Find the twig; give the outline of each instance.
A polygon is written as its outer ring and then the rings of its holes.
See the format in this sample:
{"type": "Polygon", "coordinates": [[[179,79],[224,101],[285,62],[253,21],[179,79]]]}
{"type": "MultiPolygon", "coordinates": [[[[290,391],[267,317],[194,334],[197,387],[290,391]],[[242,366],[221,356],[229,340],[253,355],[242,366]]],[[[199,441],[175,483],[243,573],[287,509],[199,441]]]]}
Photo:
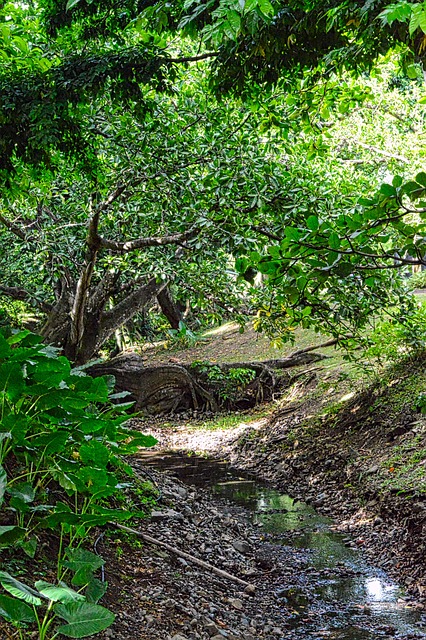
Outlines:
{"type": "Polygon", "coordinates": [[[141,538],[151,544],[162,547],[168,551],[213,573],[221,577],[237,583],[245,587],[252,587],[253,585],[210,564],[162,541],[156,539],[149,535],[132,528],[117,523],[113,523],[114,526],[122,530],[135,535],[141,538]]]}

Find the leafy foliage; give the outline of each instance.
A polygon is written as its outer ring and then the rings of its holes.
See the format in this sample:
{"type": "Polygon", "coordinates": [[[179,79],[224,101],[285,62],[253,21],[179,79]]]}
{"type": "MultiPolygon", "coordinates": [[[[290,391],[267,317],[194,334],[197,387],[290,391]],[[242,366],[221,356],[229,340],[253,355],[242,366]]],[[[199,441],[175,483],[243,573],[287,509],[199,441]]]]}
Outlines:
{"type": "Polygon", "coordinates": [[[3,503],[2,520],[10,523],[0,527],[0,547],[20,546],[31,558],[36,555],[37,531],[47,527],[61,537],[57,561],[58,585],[39,580],[34,587],[29,587],[4,571],[0,572],[0,585],[15,598],[0,595],[0,615],[18,625],[38,619],[39,640],[44,640],[56,615],[68,622],[57,631],[69,637],[80,638],[97,633],[111,624],[114,616],[95,602],[106,590],[100,589],[94,574],[104,563],[100,557],[79,547],[91,527],[128,519],[135,514],[125,509],[112,508],[104,501],[120,491],[122,475],[132,473],[121,457],[155,443],[155,439],[127,428],[129,403],[114,404],[113,380],[105,378],[91,378],[78,368],[72,369],[68,360],[51,347],[46,347],[39,337],[27,331],[13,331],[5,327],[0,330],[0,393],[2,398],[0,416],[0,499],[3,503]],[[77,593],[61,581],[69,571],[73,572],[72,584],[80,587],[77,593]],[[47,602],[47,609],[42,616],[19,601],[38,607],[47,602]],[[87,587],[87,597],[79,592],[87,587]],[[63,553],[65,539],[69,545],[63,553]]]}

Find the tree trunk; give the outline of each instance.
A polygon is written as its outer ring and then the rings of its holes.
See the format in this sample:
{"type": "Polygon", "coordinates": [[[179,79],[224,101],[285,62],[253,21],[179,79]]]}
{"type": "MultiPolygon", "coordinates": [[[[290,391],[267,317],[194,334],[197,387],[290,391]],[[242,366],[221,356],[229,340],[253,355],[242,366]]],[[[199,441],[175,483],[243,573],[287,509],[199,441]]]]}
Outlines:
{"type": "Polygon", "coordinates": [[[71,284],[64,285],[59,300],[50,312],[44,325],[40,331],[46,342],[62,349],[64,355],[77,364],[83,364],[97,356],[100,348],[115,332],[120,327],[137,313],[145,308],[165,285],[164,283],[157,284],[154,278],[150,281],[138,287],[126,296],[111,309],[106,309],[110,294],[108,287],[101,283],[89,291],[85,303],[77,318],[73,311],[76,307],[75,300],[75,287],[71,284]],[[78,321],[79,331],[75,330],[75,321],[78,321]]]}
{"type": "Polygon", "coordinates": [[[160,306],[162,312],[169,322],[173,329],[179,329],[179,325],[183,320],[183,316],[181,311],[173,299],[170,291],[169,287],[166,287],[157,295],[157,299],[160,306]]]}

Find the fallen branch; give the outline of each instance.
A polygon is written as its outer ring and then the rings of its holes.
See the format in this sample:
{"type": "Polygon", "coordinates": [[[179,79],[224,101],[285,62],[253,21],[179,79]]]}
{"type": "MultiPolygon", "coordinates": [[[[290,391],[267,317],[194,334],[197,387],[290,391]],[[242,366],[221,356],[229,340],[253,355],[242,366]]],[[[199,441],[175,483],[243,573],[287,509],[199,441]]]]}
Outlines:
{"type": "Polygon", "coordinates": [[[114,526],[122,530],[133,534],[149,543],[163,548],[172,553],[217,575],[225,579],[227,579],[241,585],[241,586],[253,588],[253,585],[235,576],[185,552],[162,541],[156,539],[149,535],[132,528],[117,523],[113,523],[114,526]]]}
{"type": "Polygon", "coordinates": [[[290,358],[306,353],[310,352],[317,349],[324,348],[335,345],[338,343],[338,339],[332,339],[320,344],[307,347],[303,349],[298,350],[289,355],[290,358]]]}

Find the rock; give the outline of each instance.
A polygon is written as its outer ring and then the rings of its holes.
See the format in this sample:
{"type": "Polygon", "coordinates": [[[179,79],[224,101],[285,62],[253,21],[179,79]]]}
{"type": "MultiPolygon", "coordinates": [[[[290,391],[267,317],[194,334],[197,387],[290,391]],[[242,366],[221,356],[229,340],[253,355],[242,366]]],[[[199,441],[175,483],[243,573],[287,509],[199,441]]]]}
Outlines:
{"type": "Polygon", "coordinates": [[[160,522],[164,520],[172,519],[183,520],[183,516],[178,512],[172,509],[168,509],[163,511],[151,511],[151,522],[160,522]]]}
{"type": "Polygon", "coordinates": [[[227,601],[231,604],[231,606],[238,610],[242,610],[244,606],[242,600],[241,600],[237,598],[231,598],[227,601]]]}
{"type": "Polygon", "coordinates": [[[219,629],[218,628],[213,621],[209,621],[208,623],[204,625],[204,628],[207,633],[211,636],[214,636],[218,634],[219,633],[219,629]]]}
{"type": "Polygon", "coordinates": [[[373,465],[367,469],[365,473],[368,475],[371,475],[377,473],[379,470],[379,465],[373,465]]]}
{"type": "Polygon", "coordinates": [[[187,637],[180,634],[173,635],[171,640],[188,640],[188,638],[187,637]]]}
{"type": "Polygon", "coordinates": [[[255,585],[251,584],[249,584],[245,587],[244,592],[249,595],[254,595],[256,591],[256,589],[255,585]]]}
{"type": "Polygon", "coordinates": [[[243,541],[237,540],[236,540],[232,542],[232,546],[239,552],[243,554],[249,553],[251,549],[249,544],[243,541]]]}

